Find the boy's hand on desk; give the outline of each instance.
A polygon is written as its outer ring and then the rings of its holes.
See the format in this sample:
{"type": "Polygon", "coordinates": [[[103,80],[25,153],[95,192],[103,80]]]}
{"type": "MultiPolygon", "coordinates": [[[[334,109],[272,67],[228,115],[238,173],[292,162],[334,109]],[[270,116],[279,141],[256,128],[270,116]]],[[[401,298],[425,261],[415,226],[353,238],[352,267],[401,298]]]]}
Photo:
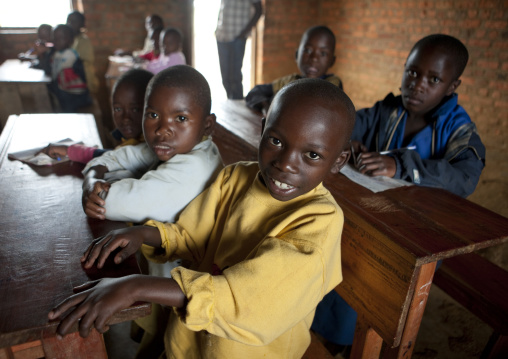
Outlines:
{"type": "Polygon", "coordinates": [[[376,152],[363,152],[358,155],[356,160],[355,167],[363,174],[371,176],[382,176],[393,177],[396,172],[396,163],[394,158],[390,156],[382,155],[376,152]]]}
{"type": "Polygon", "coordinates": [[[111,184],[102,180],[96,180],[93,185],[92,189],[83,189],[83,207],[86,214],[89,217],[97,219],[105,220],[105,195],[109,190],[111,184]]]}
{"type": "Polygon", "coordinates": [[[95,327],[99,333],[105,333],[109,328],[107,322],[113,314],[131,305],[136,301],[134,297],[136,292],[135,286],[137,275],[133,275],[119,278],[107,278],[100,280],[86,283],[80,286],[74,288],[74,292],[80,292],[69,297],[55,307],[48,315],[48,320],[56,320],[70,309],[74,307],[61,321],[57,329],[57,337],[62,337],[69,333],[73,326],[78,322],[80,336],[86,338],[89,334],[92,328],[95,327]]]}
{"type": "Polygon", "coordinates": [[[88,269],[97,261],[97,268],[102,268],[109,255],[118,248],[123,248],[116,255],[114,259],[115,264],[119,264],[137,251],[143,243],[153,245],[161,242],[159,230],[154,227],[137,226],[135,227],[130,227],[113,231],[102,237],[95,239],[85,252],[81,258],[81,262],[84,263],[84,267],[88,269]]]}
{"type": "Polygon", "coordinates": [[[40,152],[44,153],[54,159],[58,159],[62,158],[67,157],[67,150],[69,146],[65,145],[54,145],[50,144],[42,150],[40,152]]]}

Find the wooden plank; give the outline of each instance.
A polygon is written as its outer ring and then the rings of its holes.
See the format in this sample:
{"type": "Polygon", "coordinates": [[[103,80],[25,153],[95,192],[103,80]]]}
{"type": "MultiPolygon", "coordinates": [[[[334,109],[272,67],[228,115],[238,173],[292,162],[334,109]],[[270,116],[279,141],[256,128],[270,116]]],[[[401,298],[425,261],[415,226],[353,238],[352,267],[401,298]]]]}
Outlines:
{"type": "MultiPolygon", "coordinates": [[[[93,239],[113,229],[126,227],[124,222],[99,221],[87,218],[81,207],[82,164],[68,162],[49,167],[37,167],[6,159],[6,153],[41,146],[68,137],[90,144],[101,144],[92,115],[53,114],[49,115],[23,115],[10,118],[0,138],[0,206],[2,213],[0,217],[0,260],[2,267],[0,274],[0,290],[2,297],[0,304],[0,348],[40,339],[42,330],[49,334],[54,334],[58,323],[48,323],[47,314],[56,305],[71,294],[73,287],[93,279],[108,276],[120,276],[139,272],[135,259],[131,258],[125,266],[110,265],[102,270],[84,270],[79,259],[81,254],[93,239]]],[[[144,316],[150,313],[150,304],[139,303],[134,307],[126,309],[112,319],[112,323],[144,316]]]]}
{"type": "Polygon", "coordinates": [[[78,331],[67,335],[60,340],[53,335],[42,338],[44,353],[47,358],[69,358],[92,359],[107,359],[107,355],[103,337],[93,328],[87,338],[80,338],[78,331]]]}
{"type": "Polygon", "coordinates": [[[379,357],[382,347],[383,342],[382,338],[378,335],[374,329],[370,327],[363,317],[358,317],[358,318],[355,330],[353,345],[351,351],[350,358],[359,359],[375,359],[379,357]]]}

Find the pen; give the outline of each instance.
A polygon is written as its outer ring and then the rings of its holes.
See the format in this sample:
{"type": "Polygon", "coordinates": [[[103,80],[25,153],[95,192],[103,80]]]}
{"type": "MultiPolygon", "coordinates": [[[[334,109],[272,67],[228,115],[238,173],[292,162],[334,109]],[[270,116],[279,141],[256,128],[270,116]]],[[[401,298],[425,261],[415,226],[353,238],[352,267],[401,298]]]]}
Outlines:
{"type": "Polygon", "coordinates": [[[395,149],[384,151],[379,152],[380,155],[384,155],[397,152],[408,150],[415,150],[416,148],[416,146],[412,145],[414,146],[410,146],[402,148],[395,149]]]}

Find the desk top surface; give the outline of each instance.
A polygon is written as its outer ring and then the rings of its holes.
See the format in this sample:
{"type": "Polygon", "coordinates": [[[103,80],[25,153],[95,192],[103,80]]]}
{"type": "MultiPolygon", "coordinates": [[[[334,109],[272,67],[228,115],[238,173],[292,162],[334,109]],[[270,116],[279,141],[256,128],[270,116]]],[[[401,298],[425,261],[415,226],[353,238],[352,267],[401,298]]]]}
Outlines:
{"type": "MultiPolygon", "coordinates": [[[[508,242],[508,219],[489,210],[444,190],[434,189],[418,186],[403,187],[375,193],[351,181],[342,174],[328,176],[324,184],[331,192],[346,214],[358,213],[373,226],[388,236],[403,257],[413,257],[417,264],[422,264],[491,246],[508,242]]],[[[246,107],[244,101],[225,100],[213,102],[213,110],[217,116],[217,123],[246,142],[256,151],[259,144],[261,131],[261,114],[255,114],[246,107]]]]}
{"type": "Polygon", "coordinates": [[[47,83],[51,82],[51,78],[45,74],[43,70],[30,68],[30,62],[25,61],[21,61],[17,59],[9,59],[0,65],[0,82],[25,83],[47,83]]]}
{"type": "MultiPolygon", "coordinates": [[[[70,162],[60,163],[54,166],[38,167],[7,159],[7,153],[38,147],[67,137],[90,144],[101,144],[93,116],[88,114],[12,115],[0,137],[0,264],[0,340],[0,347],[38,339],[43,330],[55,332],[56,324],[47,322],[47,313],[57,304],[72,293],[72,288],[89,280],[109,276],[120,276],[139,272],[135,258],[122,267],[112,265],[104,270],[85,271],[81,266],[79,258],[92,239],[104,234],[113,229],[126,226],[123,222],[97,221],[86,218],[81,206],[82,164],[70,162]]],[[[130,319],[150,313],[147,304],[126,310],[133,314],[130,319]]],[[[125,312],[118,315],[125,318],[125,312]]]]}

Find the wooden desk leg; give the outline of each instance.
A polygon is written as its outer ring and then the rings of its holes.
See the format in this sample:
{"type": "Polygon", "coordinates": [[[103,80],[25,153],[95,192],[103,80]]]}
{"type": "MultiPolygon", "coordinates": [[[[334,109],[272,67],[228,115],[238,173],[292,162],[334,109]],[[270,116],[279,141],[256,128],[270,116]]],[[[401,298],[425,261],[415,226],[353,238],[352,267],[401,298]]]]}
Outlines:
{"type": "Polygon", "coordinates": [[[107,354],[104,342],[103,336],[93,328],[89,336],[86,338],[81,338],[78,331],[68,335],[67,335],[61,340],[59,340],[54,336],[43,338],[42,341],[44,352],[46,358],[63,358],[103,359],[107,359],[107,354]]]}
{"type": "Polygon", "coordinates": [[[421,266],[419,270],[415,275],[414,281],[416,282],[414,289],[414,294],[411,303],[403,332],[400,346],[395,348],[387,348],[384,352],[383,359],[399,358],[411,358],[419,328],[421,323],[428,298],[436,266],[436,262],[432,262],[421,266]]]}
{"type": "Polygon", "coordinates": [[[379,358],[382,345],[383,341],[381,337],[360,318],[358,317],[356,325],[353,343],[350,356],[350,359],[375,359],[379,358]]]}

